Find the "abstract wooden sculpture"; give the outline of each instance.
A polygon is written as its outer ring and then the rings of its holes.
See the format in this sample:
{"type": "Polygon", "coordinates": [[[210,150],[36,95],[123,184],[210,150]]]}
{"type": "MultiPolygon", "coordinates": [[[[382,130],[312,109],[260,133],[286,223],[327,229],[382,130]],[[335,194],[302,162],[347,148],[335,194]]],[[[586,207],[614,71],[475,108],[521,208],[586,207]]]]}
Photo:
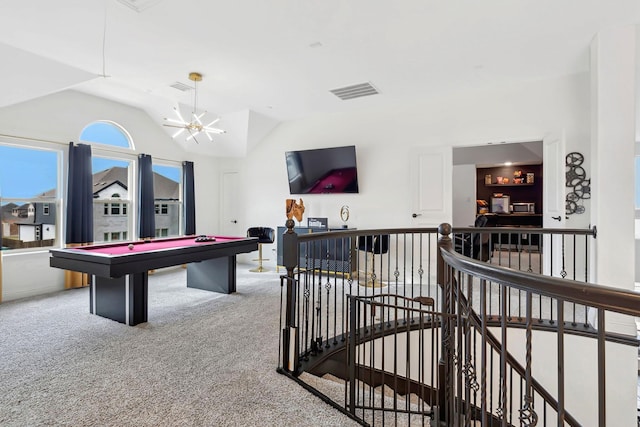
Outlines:
{"type": "Polygon", "coordinates": [[[302,221],[303,214],[305,210],[304,204],[301,198],[297,204],[295,199],[286,199],[286,213],[287,219],[295,218],[298,222],[302,221]]]}

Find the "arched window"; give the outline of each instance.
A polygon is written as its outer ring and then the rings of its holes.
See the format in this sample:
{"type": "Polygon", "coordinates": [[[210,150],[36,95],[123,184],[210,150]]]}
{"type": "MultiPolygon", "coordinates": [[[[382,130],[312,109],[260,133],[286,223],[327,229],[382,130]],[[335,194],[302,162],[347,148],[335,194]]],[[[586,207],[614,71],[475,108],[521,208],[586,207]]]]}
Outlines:
{"type": "Polygon", "coordinates": [[[94,203],[94,242],[126,240],[132,235],[133,219],[129,214],[132,197],[129,184],[132,178],[132,168],[134,161],[131,153],[117,152],[118,150],[109,149],[107,146],[122,148],[126,150],[133,150],[134,148],[131,136],[122,126],[110,121],[103,120],[90,123],[82,131],[80,135],[80,142],[92,144],[92,164],[94,203]]]}
{"type": "Polygon", "coordinates": [[[107,121],[96,121],[86,126],[82,131],[80,135],[80,141],[85,142],[102,144],[131,149],[134,149],[132,138],[124,128],[113,122],[107,121]]]}

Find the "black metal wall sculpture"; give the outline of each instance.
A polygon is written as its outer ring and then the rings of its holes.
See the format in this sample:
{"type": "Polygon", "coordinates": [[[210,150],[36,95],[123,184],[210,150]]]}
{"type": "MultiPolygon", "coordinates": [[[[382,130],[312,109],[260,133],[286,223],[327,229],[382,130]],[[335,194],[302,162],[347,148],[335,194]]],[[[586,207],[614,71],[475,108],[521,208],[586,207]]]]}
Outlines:
{"type": "Polygon", "coordinates": [[[590,179],[586,179],[586,173],[582,165],[584,161],[584,156],[580,153],[576,152],[572,152],[566,155],[566,187],[573,188],[566,196],[565,205],[566,215],[581,214],[585,212],[583,200],[591,198],[590,179]]]}

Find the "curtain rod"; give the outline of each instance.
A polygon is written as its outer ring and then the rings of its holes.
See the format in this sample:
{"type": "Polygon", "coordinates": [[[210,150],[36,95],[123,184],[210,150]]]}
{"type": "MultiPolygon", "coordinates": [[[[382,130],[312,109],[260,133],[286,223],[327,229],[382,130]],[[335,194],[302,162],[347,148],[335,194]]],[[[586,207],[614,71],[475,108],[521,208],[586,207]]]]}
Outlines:
{"type": "MultiPolygon", "coordinates": [[[[27,141],[41,142],[54,144],[68,146],[69,142],[63,142],[51,140],[19,136],[4,134],[0,134],[0,137],[3,137],[27,141]]],[[[101,151],[105,151],[110,153],[125,154],[131,154],[136,156],[142,153],[137,153],[131,149],[131,152],[117,150],[111,149],[107,146],[103,147],[102,146],[97,148],[101,151]]],[[[176,162],[181,163],[186,160],[165,159],[165,158],[156,157],[152,155],[153,159],[170,162],[176,162]]],[[[93,146],[93,144],[89,143],[93,146]]]]}

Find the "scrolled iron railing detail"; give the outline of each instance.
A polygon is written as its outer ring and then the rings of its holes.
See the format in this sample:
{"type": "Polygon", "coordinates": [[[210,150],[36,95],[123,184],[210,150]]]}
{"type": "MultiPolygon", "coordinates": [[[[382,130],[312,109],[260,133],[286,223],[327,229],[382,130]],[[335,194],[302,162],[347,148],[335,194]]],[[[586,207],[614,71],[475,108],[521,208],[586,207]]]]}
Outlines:
{"type": "MultiPolygon", "coordinates": [[[[509,423],[518,415],[523,425],[533,426],[541,421],[549,425],[548,413],[562,407],[530,374],[530,349],[524,368],[508,353],[500,352],[500,340],[493,337],[490,330],[497,327],[523,327],[523,295],[533,291],[536,302],[535,309],[527,314],[527,336],[530,329],[557,328],[555,299],[562,297],[574,312],[568,314],[567,328],[582,329],[583,336],[594,329],[582,319],[584,305],[600,306],[592,288],[588,292],[567,290],[566,283],[576,283],[570,280],[545,278],[531,271],[542,273],[543,249],[548,249],[546,241],[561,243],[552,235],[585,235],[584,263],[571,260],[584,254],[576,251],[577,242],[562,248],[562,277],[573,276],[585,264],[584,273],[588,271],[588,237],[593,237],[594,233],[565,230],[526,230],[540,237],[539,253],[526,246],[504,251],[495,246],[489,261],[482,263],[455,254],[451,238],[431,248],[432,229],[388,230],[347,231],[319,236],[297,236],[297,245],[306,245],[306,256],[289,256],[288,261],[309,259],[299,270],[300,280],[289,287],[295,294],[287,300],[287,320],[285,328],[282,350],[286,354],[294,343],[301,355],[310,354],[309,348],[324,353],[311,356],[301,363],[298,373],[309,370],[323,359],[334,364],[342,359],[331,352],[348,345],[349,332],[361,343],[384,337],[389,333],[408,333],[409,327],[423,334],[423,324],[387,306],[373,317],[367,310],[359,325],[363,330],[349,331],[345,295],[369,295],[378,293],[377,289],[365,286],[365,278],[352,275],[358,268],[353,268],[346,274],[331,276],[334,261],[323,249],[321,266],[310,265],[309,255],[314,248],[339,238],[348,240],[352,246],[349,256],[349,267],[357,265],[353,243],[359,236],[393,234],[388,256],[375,255],[376,270],[368,279],[393,275],[397,281],[386,284],[389,292],[410,297],[435,294],[440,313],[430,317],[431,343],[425,340],[425,345],[437,348],[437,354],[431,357],[442,364],[443,374],[435,373],[436,378],[443,378],[443,383],[412,384],[412,387],[426,387],[433,396],[429,406],[438,406],[448,421],[479,420],[481,413],[484,425],[496,425],[499,415],[509,423]],[[507,360],[506,374],[509,379],[497,378],[492,368],[500,358],[507,360]],[[474,278],[473,288],[464,289],[455,280],[462,273],[474,278]],[[497,295],[504,296],[509,304],[492,304],[491,299],[497,295]],[[478,297],[477,280],[489,283],[478,297]],[[535,413],[533,401],[545,408],[543,413],[535,413]],[[312,324],[307,327],[294,323],[302,314],[302,320],[312,324]],[[459,297],[469,295],[469,304],[460,303],[459,297]],[[475,353],[481,346],[487,350],[482,357],[475,353]],[[508,387],[515,396],[503,392],[503,386],[508,387]],[[514,385],[515,380],[521,382],[520,393],[514,385]],[[309,332],[309,339],[295,337],[309,332]],[[513,273],[518,267],[529,272],[513,273]],[[543,234],[551,234],[552,238],[543,240],[543,234]],[[472,392],[457,393],[465,387],[472,392]],[[463,339],[456,328],[464,329],[463,339]],[[440,404],[440,396],[444,396],[445,404],[440,404]],[[430,259],[432,252],[438,264],[430,259]],[[304,297],[296,300],[301,290],[304,297]],[[505,277],[507,269],[513,276],[505,277]],[[430,244],[426,247],[421,246],[423,241],[430,244]],[[450,273],[440,272],[449,267],[450,273]],[[527,281],[536,276],[537,282],[527,281]],[[501,295],[503,287],[509,290],[501,295]],[[400,254],[393,251],[400,247],[400,254]]],[[[638,313],[639,299],[634,312],[628,305],[623,308],[623,314],[638,313]]],[[[551,255],[551,274],[561,275],[551,255]]],[[[580,425],[565,411],[567,425],[580,425]]],[[[612,299],[614,307],[620,302],[619,295],[611,294],[612,299]]],[[[488,228],[484,234],[506,232],[488,228]]],[[[288,273],[297,266],[285,265],[288,273]]],[[[513,235],[519,234],[517,230],[506,230],[513,235]]],[[[446,236],[452,234],[450,225],[446,236]]]]}
{"type": "MultiPolygon", "coordinates": [[[[533,349],[532,340],[532,320],[531,316],[532,304],[532,296],[531,292],[527,292],[526,299],[526,323],[525,346],[525,383],[526,391],[523,400],[523,405],[520,411],[519,419],[524,426],[531,427],[536,426],[538,418],[536,413],[533,408],[532,381],[532,353],[533,349]]],[[[562,321],[561,315],[558,320],[562,321]]]]}
{"type": "MultiPolygon", "coordinates": [[[[454,366],[458,366],[459,362],[459,358],[458,354],[454,351],[453,350],[451,357],[451,358],[453,362],[454,366]]],[[[449,342],[448,340],[447,342],[449,342]]]]}
{"type": "Polygon", "coordinates": [[[565,267],[565,236],[563,235],[561,239],[562,242],[561,247],[562,267],[560,272],[560,276],[565,279],[568,274],[565,267]]]}
{"type": "Polygon", "coordinates": [[[496,414],[499,420],[501,420],[501,421],[505,419],[506,411],[506,404],[504,396],[507,392],[503,393],[503,391],[507,391],[502,386],[503,382],[503,378],[501,376],[500,379],[499,384],[501,384],[501,387],[499,391],[499,395],[498,402],[496,410],[496,414]]]}
{"type": "MultiPolygon", "coordinates": [[[[466,387],[476,392],[479,390],[480,386],[477,380],[475,368],[471,354],[468,348],[465,352],[465,361],[462,367],[462,372],[465,378],[465,383],[466,387]]],[[[468,346],[470,339],[469,333],[472,331],[470,319],[471,306],[465,301],[462,305],[462,311],[463,327],[465,332],[465,336],[468,346]]]]}
{"type": "Polygon", "coordinates": [[[476,392],[481,388],[477,380],[475,369],[475,367],[470,359],[463,365],[462,372],[466,379],[465,386],[476,392]]]}
{"type": "Polygon", "coordinates": [[[519,419],[522,427],[533,427],[537,425],[538,421],[538,416],[533,407],[533,397],[529,394],[525,394],[523,401],[523,405],[519,412],[520,412],[519,419]]]}

